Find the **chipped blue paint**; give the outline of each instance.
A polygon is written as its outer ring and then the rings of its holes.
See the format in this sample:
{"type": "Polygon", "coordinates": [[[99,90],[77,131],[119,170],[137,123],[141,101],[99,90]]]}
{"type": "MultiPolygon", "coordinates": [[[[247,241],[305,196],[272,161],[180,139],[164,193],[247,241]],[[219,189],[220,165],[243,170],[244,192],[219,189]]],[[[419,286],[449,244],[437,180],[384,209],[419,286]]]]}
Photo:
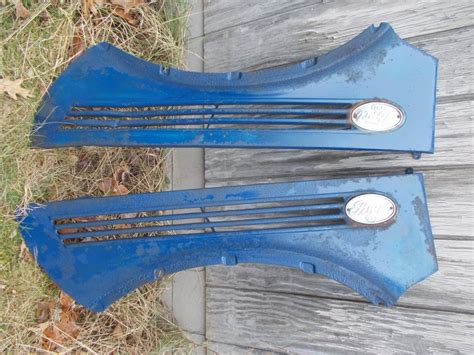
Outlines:
{"type": "Polygon", "coordinates": [[[94,311],[102,311],[113,302],[136,288],[161,276],[189,268],[217,264],[257,263],[279,265],[300,269],[305,272],[321,274],[343,283],[376,304],[392,305],[412,285],[424,279],[437,270],[437,265],[421,173],[408,175],[268,184],[189,190],[51,202],[41,205],[32,205],[27,216],[19,216],[21,233],[29,249],[41,267],[56,284],[79,303],[94,311]],[[398,207],[397,217],[388,224],[370,226],[351,224],[344,212],[344,206],[349,199],[363,193],[378,193],[391,198],[398,207]],[[96,216],[168,210],[174,214],[127,215],[114,220],[98,220],[96,216]],[[122,235],[127,231],[140,232],[144,237],[110,240],[98,240],[102,235],[122,235]],[[185,229],[193,230],[191,234],[186,234],[176,225],[163,224],[163,222],[186,222],[185,229]],[[149,235],[163,229],[174,231],[177,235],[149,235]],[[140,222],[155,223],[148,225],[135,225],[140,222]],[[231,230],[223,230],[223,226],[233,226],[231,230]],[[259,224],[264,229],[251,229],[259,224]],[[271,202],[279,204],[258,205],[271,202]],[[290,221],[300,223],[291,226],[290,221]]]}
{"type": "Polygon", "coordinates": [[[400,39],[388,24],[382,24],[378,27],[371,26],[348,43],[317,58],[312,58],[296,64],[251,72],[207,73],[186,72],[146,62],[105,43],[92,47],[79,57],[61,74],[48,91],[36,116],[32,145],[40,147],[97,146],[215,147],[337,149],[399,151],[432,153],[434,149],[434,114],[437,60],[400,39]],[[351,108],[365,100],[387,100],[398,106],[406,116],[405,124],[390,132],[368,132],[357,129],[349,119],[351,108]],[[190,128],[185,125],[212,125],[190,128]]]}

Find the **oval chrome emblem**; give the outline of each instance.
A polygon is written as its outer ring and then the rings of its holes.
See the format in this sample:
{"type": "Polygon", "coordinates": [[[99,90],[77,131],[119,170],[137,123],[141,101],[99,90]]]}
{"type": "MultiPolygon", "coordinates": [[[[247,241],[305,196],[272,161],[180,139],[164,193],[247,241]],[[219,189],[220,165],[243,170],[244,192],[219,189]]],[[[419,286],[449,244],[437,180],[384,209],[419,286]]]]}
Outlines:
{"type": "Polygon", "coordinates": [[[393,219],[397,212],[397,207],[393,200],[383,195],[372,193],[368,193],[366,194],[362,194],[354,197],[347,202],[345,208],[345,212],[348,218],[357,223],[369,225],[374,225],[387,222],[393,219]]]}
{"type": "Polygon", "coordinates": [[[350,113],[350,119],[355,126],[360,129],[373,132],[384,132],[393,130],[399,128],[404,123],[405,119],[404,113],[396,105],[383,101],[372,101],[368,102],[364,102],[354,107],[350,113]]]}

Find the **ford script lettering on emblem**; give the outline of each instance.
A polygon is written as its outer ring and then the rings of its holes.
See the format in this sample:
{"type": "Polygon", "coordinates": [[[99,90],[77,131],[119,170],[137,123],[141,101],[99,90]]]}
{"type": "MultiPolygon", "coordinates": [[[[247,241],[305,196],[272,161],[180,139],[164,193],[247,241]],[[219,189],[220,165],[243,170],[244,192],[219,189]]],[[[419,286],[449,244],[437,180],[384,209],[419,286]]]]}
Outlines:
{"type": "Polygon", "coordinates": [[[369,225],[374,225],[384,223],[392,220],[395,216],[397,212],[396,204],[389,198],[379,194],[370,193],[366,194],[362,194],[352,198],[346,203],[345,212],[348,218],[357,223],[369,225]]]}
{"type": "Polygon", "coordinates": [[[399,128],[404,122],[405,118],[401,109],[390,103],[383,101],[371,101],[362,103],[354,107],[350,114],[350,118],[354,126],[363,130],[375,132],[384,132],[393,130],[399,128]]]}

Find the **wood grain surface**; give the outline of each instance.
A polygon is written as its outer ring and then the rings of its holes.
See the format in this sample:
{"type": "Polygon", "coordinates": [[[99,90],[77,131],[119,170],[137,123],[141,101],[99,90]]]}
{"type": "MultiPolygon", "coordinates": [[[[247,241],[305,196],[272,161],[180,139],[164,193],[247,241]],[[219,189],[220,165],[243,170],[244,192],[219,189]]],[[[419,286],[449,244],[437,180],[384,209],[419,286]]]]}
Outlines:
{"type": "Polygon", "coordinates": [[[467,314],[401,307],[385,308],[363,303],[279,293],[207,287],[207,322],[206,335],[209,340],[223,341],[228,340],[238,341],[240,346],[264,349],[287,353],[346,353],[350,352],[386,354],[401,353],[457,353],[472,354],[472,334],[473,328],[472,315],[467,314]]]}
{"type": "Polygon", "coordinates": [[[389,22],[401,37],[439,59],[435,155],[422,155],[421,160],[413,160],[408,154],[388,153],[284,150],[207,149],[205,153],[206,187],[253,183],[400,173],[409,167],[424,173],[431,220],[434,234],[440,270],[429,278],[411,288],[392,309],[375,307],[347,288],[329,279],[279,267],[257,265],[219,266],[208,268],[206,273],[207,291],[206,335],[208,339],[208,351],[226,354],[297,353],[339,353],[343,352],[370,353],[474,353],[473,332],[474,210],[474,140],[473,136],[474,26],[474,2],[470,1],[330,1],[260,1],[249,3],[243,0],[205,0],[205,31],[204,42],[205,72],[263,68],[292,62],[319,55],[346,42],[372,23],[389,22]]]}

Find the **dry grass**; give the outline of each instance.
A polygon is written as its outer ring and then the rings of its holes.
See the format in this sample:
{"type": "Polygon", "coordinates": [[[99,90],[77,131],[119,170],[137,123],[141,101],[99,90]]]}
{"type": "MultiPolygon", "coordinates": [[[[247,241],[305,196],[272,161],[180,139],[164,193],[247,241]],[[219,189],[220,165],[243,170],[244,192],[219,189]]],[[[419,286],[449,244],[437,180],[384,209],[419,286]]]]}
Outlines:
{"type": "MultiPolygon", "coordinates": [[[[136,10],[137,25],[133,26],[113,13],[110,7],[101,8],[95,17],[84,18],[78,1],[23,1],[30,11],[29,19],[15,19],[14,5],[0,7],[1,77],[11,79],[25,79],[24,84],[33,94],[33,98],[14,101],[5,95],[0,94],[0,238],[0,351],[27,352],[41,350],[42,325],[38,323],[35,311],[38,302],[57,302],[58,290],[31,261],[20,252],[21,239],[16,231],[17,226],[12,217],[17,207],[23,208],[31,201],[39,202],[88,195],[103,196],[98,185],[101,179],[109,177],[122,167],[130,171],[124,184],[132,192],[159,191],[167,182],[163,171],[167,151],[152,149],[125,149],[91,148],[52,150],[31,149],[28,144],[33,115],[42,95],[54,79],[73,58],[74,48],[78,40],[86,47],[103,41],[107,41],[144,59],[172,66],[180,66],[182,61],[186,27],[185,5],[180,1],[168,0],[147,5],[136,10]]],[[[56,351],[62,352],[85,351],[103,353],[118,351],[138,353],[158,353],[188,348],[179,331],[168,319],[158,297],[164,287],[155,284],[143,287],[113,305],[105,313],[93,314],[82,309],[77,322],[81,329],[80,336],[57,346],[56,351]]],[[[50,322],[58,317],[53,308],[50,322]]]]}

